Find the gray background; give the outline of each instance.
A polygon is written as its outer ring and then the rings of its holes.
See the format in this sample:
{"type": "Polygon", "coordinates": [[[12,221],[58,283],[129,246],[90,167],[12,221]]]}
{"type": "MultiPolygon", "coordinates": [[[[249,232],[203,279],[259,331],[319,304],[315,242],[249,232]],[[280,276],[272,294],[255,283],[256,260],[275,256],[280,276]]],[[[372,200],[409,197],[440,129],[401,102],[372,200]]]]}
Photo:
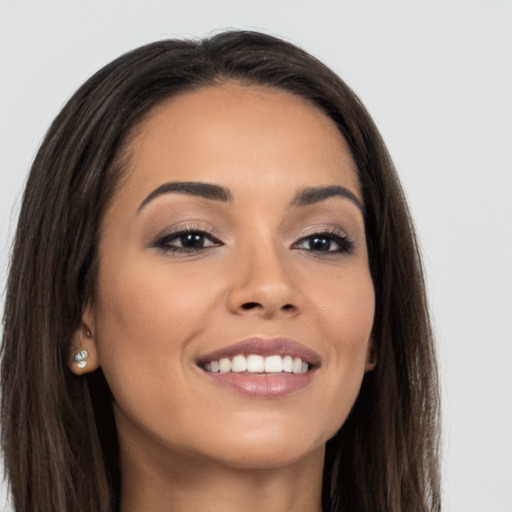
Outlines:
{"type": "MultiPolygon", "coordinates": [[[[67,98],[94,71],[124,51],[156,39],[178,36],[200,36],[222,28],[252,28],[281,36],[299,44],[335,69],[358,93],[376,121],[390,149],[408,195],[423,246],[436,331],[438,335],[444,406],[444,478],[445,510],[457,512],[512,512],[512,330],[510,320],[512,308],[512,201],[512,0],[347,0],[285,1],[195,0],[184,2],[148,0],[91,0],[87,2],[0,0],[0,286],[4,287],[8,253],[26,173],[47,127],[67,98]]],[[[0,509],[8,510],[5,487],[0,486],[0,509]]]]}

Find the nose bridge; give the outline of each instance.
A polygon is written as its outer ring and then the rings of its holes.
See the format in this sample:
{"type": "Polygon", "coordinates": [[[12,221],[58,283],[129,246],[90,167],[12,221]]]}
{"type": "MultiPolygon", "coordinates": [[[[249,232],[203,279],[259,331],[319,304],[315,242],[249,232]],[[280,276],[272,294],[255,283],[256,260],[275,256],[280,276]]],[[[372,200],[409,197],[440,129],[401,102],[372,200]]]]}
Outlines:
{"type": "Polygon", "coordinates": [[[237,252],[234,264],[232,286],[229,299],[230,307],[237,312],[257,312],[263,316],[268,317],[273,315],[280,311],[289,313],[298,311],[301,305],[300,297],[295,280],[292,275],[292,269],[287,257],[287,249],[279,245],[276,241],[266,237],[262,238],[256,237],[255,243],[244,244],[244,248],[237,252]]]}

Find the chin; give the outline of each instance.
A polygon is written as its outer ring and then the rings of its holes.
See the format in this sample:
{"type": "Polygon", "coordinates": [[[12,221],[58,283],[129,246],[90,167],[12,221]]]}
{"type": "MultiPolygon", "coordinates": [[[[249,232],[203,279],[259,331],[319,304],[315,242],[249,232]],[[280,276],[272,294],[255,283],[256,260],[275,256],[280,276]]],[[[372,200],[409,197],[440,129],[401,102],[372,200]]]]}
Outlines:
{"type": "Polygon", "coordinates": [[[216,460],[227,467],[241,470],[245,469],[250,470],[265,470],[278,469],[292,466],[317,454],[323,456],[325,448],[325,443],[305,450],[303,446],[295,446],[291,443],[287,444],[282,443],[277,446],[273,443],[266,442],[256,445],[240,447],[236,447],[220,459],[216,457],[216,460]]]}
{"type": "Polygon", "coordinates": [[[326,441],[337,431],[337,426],[324,432],[315,432],[315,428],[305,423],[297,421],[290,424],[287,422],[279,426],[275,424],[271,425],[254,424],[251,429],[239,429],[235,431],[231,429],[217,430],[217,432],[224,432],[225,436],[221,439],[214,440],[210,439],[210,447],[215,446],[214,454],[210,451],[212,458],[219,460],[226,466],[241,469],[276,469],[292,465],[315,454],[323,455],[326,441]]]}

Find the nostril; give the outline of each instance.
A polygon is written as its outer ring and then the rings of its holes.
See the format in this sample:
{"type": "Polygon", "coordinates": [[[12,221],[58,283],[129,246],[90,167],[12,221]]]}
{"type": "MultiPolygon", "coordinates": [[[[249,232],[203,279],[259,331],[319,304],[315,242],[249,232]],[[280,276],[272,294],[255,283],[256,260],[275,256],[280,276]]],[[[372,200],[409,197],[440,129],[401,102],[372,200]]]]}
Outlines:
{"type": "MultiPolygon", "coordinates": [[[[248,302],[241,305],[242,309],[246,310],[246,311],[257,308],[261,308],[263,307],[261,303],[255,302],[248,302]]],[[[295,309],[295,306],[292,304],[286,304],[280,308],[284,311],[290,311],[295,309]]]]}
{"type": "Polygon", "coordinates": [[[260,304],[256,302],[249,302],[244,304],[243,303],[242,307],[244,310],[248,310],[253,309],[260,306],[260,304]]]}

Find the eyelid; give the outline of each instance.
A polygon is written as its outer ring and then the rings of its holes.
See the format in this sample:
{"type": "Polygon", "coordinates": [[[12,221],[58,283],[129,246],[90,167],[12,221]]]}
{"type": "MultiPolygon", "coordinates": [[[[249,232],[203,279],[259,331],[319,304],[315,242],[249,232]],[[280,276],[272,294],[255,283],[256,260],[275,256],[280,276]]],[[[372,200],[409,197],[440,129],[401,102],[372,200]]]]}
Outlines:
{"type": "Polygon", "coordinates": [[[329,235],[335,237],[355,243],[351,236],[343,229],[337,226],[320,224],[312,225],[305,228],[304,230],[296,240],[296,242],[317,235],[329,235]]]}
{"type": "Polygon", "coordinates": [[[327,234],[335,235],[346,238],[350,238],[347,232],[341,228],[335,226],[318,224],[319,225],[313,225],[306,228],[304,233],[301,233],[300,238],[303,238],[315,235],[329,233],[327,234]]]}
{"type": "Polygon", "coordinates": [[[193,232],[202,233],[220,240],[221,236],[217,229],[212,225],[210,223],[199,220],[184,220],[168,226],[158,231],[160,233],[153,237],[153,239],[166,238],[172,235],[179,236],[180,234],[193,232]]]}

